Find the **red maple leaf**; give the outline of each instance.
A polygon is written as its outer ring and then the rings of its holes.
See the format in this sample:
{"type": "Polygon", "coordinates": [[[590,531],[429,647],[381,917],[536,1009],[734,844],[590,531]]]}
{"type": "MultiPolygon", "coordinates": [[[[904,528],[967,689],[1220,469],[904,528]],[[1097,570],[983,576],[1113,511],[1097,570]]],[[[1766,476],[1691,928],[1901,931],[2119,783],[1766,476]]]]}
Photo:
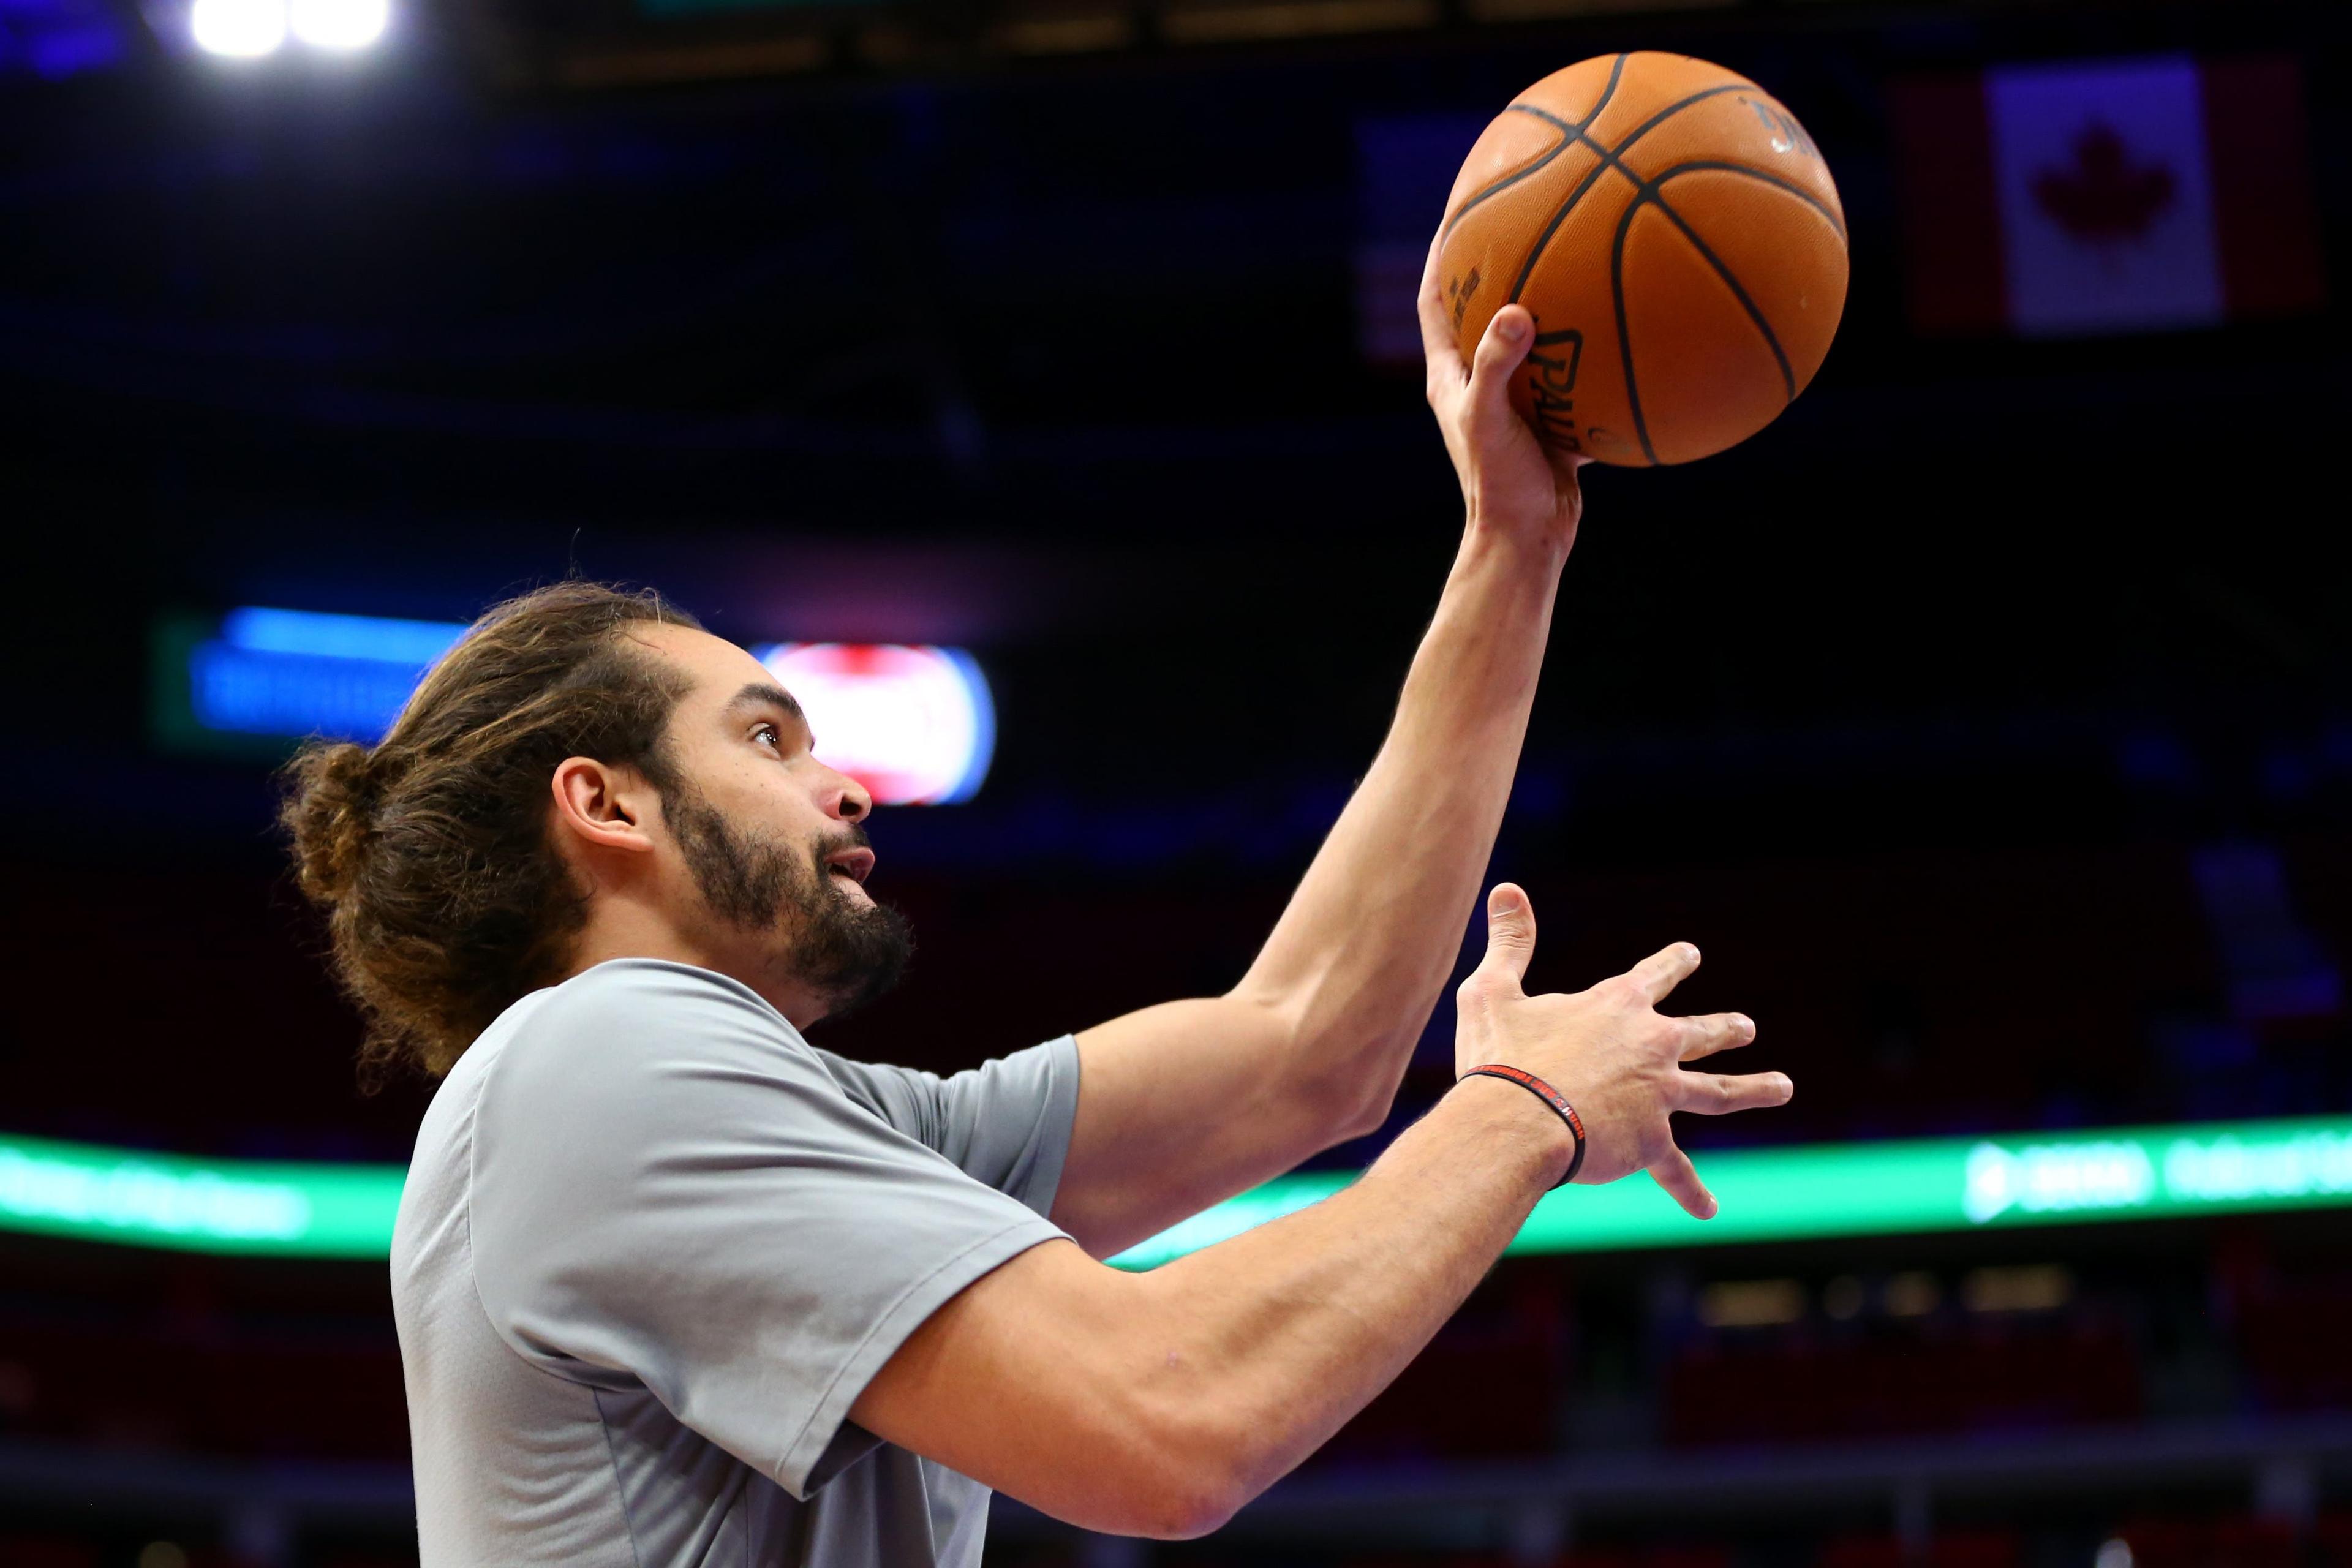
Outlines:
{"type": "Polygon", "coordinates": [[[2172,172],[2159,163],[2135,163],[2122,137],[2109,125],[2095,121],[2074,141],[2071,166],[2042,168],[2030,184],[2034,202],[2071,236],[2091,245],[2110,246],[2145,237],[2158,216],[2175,200],[2177,182],[2172,172]]]}

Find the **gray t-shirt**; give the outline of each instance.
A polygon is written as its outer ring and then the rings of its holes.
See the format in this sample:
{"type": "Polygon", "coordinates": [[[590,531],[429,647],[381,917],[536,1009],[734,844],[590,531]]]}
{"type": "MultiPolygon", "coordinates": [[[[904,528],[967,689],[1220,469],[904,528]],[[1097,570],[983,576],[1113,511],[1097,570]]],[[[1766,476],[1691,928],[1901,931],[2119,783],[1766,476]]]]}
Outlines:
{"type": "Polygon", "coordinates": [[[978,1482],[873,1436],[845,1418],[853,1400],[913,1330],[963,1287],[1028,1247],[1065,1234],[1047,1221],[1076,1113],[1076,1044],[1066,1037],[950,1078],[851,1062],[809,1046],[778,1012],[741,983],[693,966],[631,958],[608,963],[516,1003],[465,1053],[427,1109],[398,1213],[391,1269],[407,1393],[424,1568],[538,1563],[607,1568],[755,1564],[818,1568],[977,1568],[991,1493],[978,1482]]]}

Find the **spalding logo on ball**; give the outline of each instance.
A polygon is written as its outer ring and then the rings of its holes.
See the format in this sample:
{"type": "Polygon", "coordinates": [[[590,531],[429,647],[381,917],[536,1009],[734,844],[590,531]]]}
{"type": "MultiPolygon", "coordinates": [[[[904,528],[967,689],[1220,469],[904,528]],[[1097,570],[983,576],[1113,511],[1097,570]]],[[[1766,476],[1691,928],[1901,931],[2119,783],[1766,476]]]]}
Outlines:
{"type": "Polygon", "coordinates": [[[1514,402],[1550,445],[1612,464],[1685,463],[1721,450],[1760,430],[1805,388],[1823,360],[1842,313],[1849,275],[1845,227],[1838,195],[1821,153],[1793,115],[1760,89],[1722,68],[1685,57],[1644,51],[1582,61],[1536,82],[1485,130],[1456,179],[1439,236],[1436,279],[1466,359],[1500,308],[1516,300],[1535,316],[1537,340],[1513,386],[1514,402]]]}

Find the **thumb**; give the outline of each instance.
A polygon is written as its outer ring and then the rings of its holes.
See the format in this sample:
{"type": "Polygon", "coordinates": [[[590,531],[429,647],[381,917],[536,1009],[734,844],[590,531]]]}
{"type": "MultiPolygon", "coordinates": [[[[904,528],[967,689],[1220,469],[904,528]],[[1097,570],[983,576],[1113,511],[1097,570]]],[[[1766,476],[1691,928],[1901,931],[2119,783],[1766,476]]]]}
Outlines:
{"type": "Polygon", "coordinates": [[[1536,936],[1535,921],[1528,898],[1517,885],[1505,881],[1496,885],[1487,900],[1488,938],[1486,953],[1480,966],[1482,973],[1504,977],[1517,989],[1531,960],[1536,936]]]}
{"type": "Polygon", "coordinates": [[[1507,406],[1509,379],[1525,359],[1534,340],[1534,319],[1524,306],[1506,305],[1489,323],[1477,346],[1470,374],[1472,402],[1502,413],[1507,406]]]}

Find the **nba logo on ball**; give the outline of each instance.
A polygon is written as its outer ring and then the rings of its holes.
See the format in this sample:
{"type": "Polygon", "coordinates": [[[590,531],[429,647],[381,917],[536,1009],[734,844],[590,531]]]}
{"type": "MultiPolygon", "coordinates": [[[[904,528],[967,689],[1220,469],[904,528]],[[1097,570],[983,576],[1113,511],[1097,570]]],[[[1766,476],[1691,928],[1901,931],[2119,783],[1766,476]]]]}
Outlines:
{"type": "Polygon", "coordinates": [[[1522,303],[1536,319],[1537,339],[1513,387],[1514,402],[1551,446],[1608,462],[1637,466],[1685,462],[1722,450],[1763,428],[1808,384],[1825,356],[1845,300],[1848,264],[1843,214],[1827,166],[1798,120],[1760,89],[1722,68],[1678,55],[1634,53],[1582,61],[1530,86],[1482,134],[1456,178],[1440,234],[1437,280],[1465,358],[1504,304],[1522,303]]]}

